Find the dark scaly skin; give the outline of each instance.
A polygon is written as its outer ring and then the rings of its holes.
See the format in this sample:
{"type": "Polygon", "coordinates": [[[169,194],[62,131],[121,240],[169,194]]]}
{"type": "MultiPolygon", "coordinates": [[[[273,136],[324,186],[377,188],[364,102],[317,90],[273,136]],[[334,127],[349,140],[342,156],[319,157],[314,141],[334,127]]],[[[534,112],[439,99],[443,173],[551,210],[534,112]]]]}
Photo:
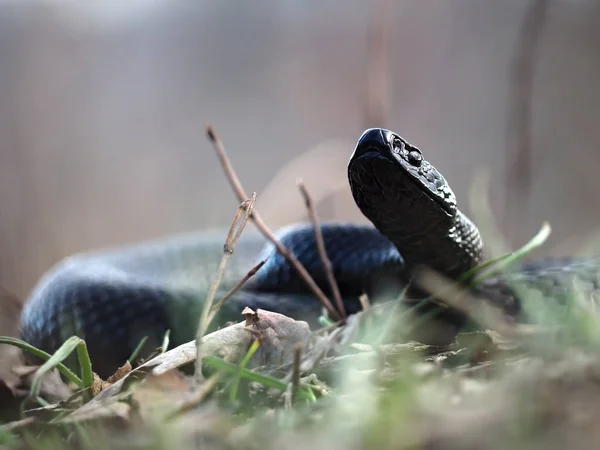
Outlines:
{"type": "Polygon", "coordinates": [[[357,206],[379,231],[392,241],[409,265],[425,265],[451,278],[456,278],[481,262],[483,246],[478,230],[470,220],[458,210],[454,194],[441,174],[423,158],[422,152],[391,131],[379,128],[366,130],[359,140],[348,166],[348,174],[351,190],[357,206]]]}
{"type": "Polygon", "coordinates": [[[586,302],[595,301],[595,297],[600,296],[600,258],[569,258],[546,259],[525,263],[517,266],[505,274],[485,280],[475,291],[480,297],[488,299],[508,316],[522,322],[537,322],[536,304],[530,304],[532,299],[542,299],[546,310],[554,312],[554,316],[549,319],[560,322],[562,315],[561,309],[572,303],[575,298],[586,302]]]}

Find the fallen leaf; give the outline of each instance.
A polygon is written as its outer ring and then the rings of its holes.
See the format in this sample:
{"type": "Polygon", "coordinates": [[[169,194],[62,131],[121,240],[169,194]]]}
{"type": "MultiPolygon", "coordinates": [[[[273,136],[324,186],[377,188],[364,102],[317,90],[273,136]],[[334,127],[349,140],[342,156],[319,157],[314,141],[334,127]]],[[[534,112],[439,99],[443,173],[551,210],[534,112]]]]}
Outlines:
{"type": "Polygon", "coordinates": [[[67,415],[57,420],[56,423],[79,423],[88,421],[109,420],[111,424],[123,426],[129,423],[131,407],[128,403],[116,400],[110,400],[105,402],[92,404],[88,403],[67,415]]]}
{"type": "MultiPolygon", "coordinates": [[[[69,388],[61,378],[58,370],[52,370],[43,375],[41,381],[40,396],[48,402],[51,403],[55,403],[66,400],[73,394],[73,390],[69,388]]],[[[32,385],[33,379],[39,366],[28,366],[20,365],[12,368],[13,373],[19,377],[18,387],[25,390],[30,391],[32,385]]]]}
{"type": "Polygon", "coordinates": [[[308,350],[313,335],[307,322],[293,319],[281,314],[259,309],[255,313],[248,308],[244,311],[247,319],[245,328],[260,340],[260,346],[250,362],[249,367],[263,366],[274,367],[290,363],[294,360],[294,356],[296,345],[301,344],[303,354],[308,350]]]}
{"type": "Polygon", "coordinates": [[[141,417],[145,421],[151,418],[162,420],[166,414],[174,409],[177,405],[185,402],[192,393],[194,387],[190,378],[186,378],[182,373],[176,370],[174,370],[158,375],[150,375],[132,391],[132,399],[138,407],[141,417]]]}
{"type": "Polygon", "coordinates": [[[106,382],[112,384],[121,379],[128,374],[133,370],[131,363],[128,360],[124,365],[119,368],[115,373],[108,378],[107,378],[106,382]]]}
{"type": "MultiPolygon", "coordinates": [[[[202,342],[202,356],[212,355],[217,356],[231,362],[237,362],[245,355],[251,343],[252,339],[250,333],[246,330],[244,321],[221,329],[204,336],[202,342]]],[[[140,368],[152,368],[151,373],[154,375],[160,375],[195,361],[197,354],[195,341],[190,341],[155,357],[141,365],[140,368]]]]}

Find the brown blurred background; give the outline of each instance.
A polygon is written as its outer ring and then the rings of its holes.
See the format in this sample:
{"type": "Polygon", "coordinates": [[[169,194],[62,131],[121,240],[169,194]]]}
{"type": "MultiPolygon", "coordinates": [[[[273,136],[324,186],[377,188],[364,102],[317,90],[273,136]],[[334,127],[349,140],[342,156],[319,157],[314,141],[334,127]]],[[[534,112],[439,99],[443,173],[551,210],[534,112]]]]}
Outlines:
{"type": "Polygon", "coordinates": [[[345,1],[226,2],[212,1],[107,0],[94,2],[10,1],[0,2],[0,285],[23,299],[42,273],[58,260],[73,252],[228,224],[237,205],[203,131],[206,121],[215,125],[247,190],[259,192],[259,209],[271,227],[306,218],[294,181],[301,176],[318,201],[321,220],[365,221],[351,200],[344,168],[357,137],[368,126],[389,126],[423,149],[427,158],[444,173],[458,196],[462,210],[470,212],[468,194],[478,169],[490,172],[490,201],[500,229],[518,245],[547,219],[553,226],[552,238],[541,254],[562,254],[577,251],[600,222],[600,199],[597,195],[600,131],[600,2],[592,0],[410,0],[383,2],[345,1]],[[513,170],[514,159],[534,162],[532,169],[513,170]]]}

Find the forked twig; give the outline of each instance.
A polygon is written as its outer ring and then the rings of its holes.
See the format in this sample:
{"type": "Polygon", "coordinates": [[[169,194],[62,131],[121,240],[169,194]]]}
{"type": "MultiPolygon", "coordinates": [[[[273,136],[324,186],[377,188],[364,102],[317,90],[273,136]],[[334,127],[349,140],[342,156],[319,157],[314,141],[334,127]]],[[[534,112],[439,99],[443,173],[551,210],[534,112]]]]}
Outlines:
{"type": "Polygon", "coordinates": [[[347,315],[342,299],[340,291],[333,270],[332,264],[327,254],[323,236],[312,200],[302,180],[298,180],[297,184],[305,202],[314,231],[318,251],[325,270],[326,276],[332,292],[335,303],[343,320],[347,315]]]}
{"type": "MultiPolygon", "coordinates": [[[[253,193],[252,198],[242,201],[233,220],[228,233],[223,250],[223,255],[216,276],[211,285],[201,316],[196,337],[196,345],[197,357],[196,361],[200,362],[201,350],[201,341],[207,329],[214,314],[210,315],[215,296],[222,279],[229,260],[233,253],[234,248],[250,218],[256,201],[256,193],[253,193]]],[[[196,364],[196,376],[201,377],[201,364],[196,364]]]]}
{"type": "MultiPolygon", "coordinates": [[[[332,316],[337,320],[341,319],[339,314],[332,304],[307,271],[294,255],[284,246],[279,241],[276,237],[262,220],[257,212],[253,210],[251,217],[256,226],[267,239],[273,243],[279,253],[293,266],[310,289],[332,316]]],[[[207,135],[216,151],[218,157],[228,179],[238,199],[242,200],[248,198],[225,151],[224,147],[220,139],[216,134],[212,126],[207,125],[207,135]]]]}
{"type": "Polygon", "coordinates": [[[258,272],[262,266],[266,263],[267,259],[261,261],[248,271],[246,275],[229,291],[224,295],[222,299],[215,303],[210,312],[209,315],[208,321],[211,322],[218,311],[223,305],[227,301],[238,291],[242,288],[247,281],[258,272]]]}

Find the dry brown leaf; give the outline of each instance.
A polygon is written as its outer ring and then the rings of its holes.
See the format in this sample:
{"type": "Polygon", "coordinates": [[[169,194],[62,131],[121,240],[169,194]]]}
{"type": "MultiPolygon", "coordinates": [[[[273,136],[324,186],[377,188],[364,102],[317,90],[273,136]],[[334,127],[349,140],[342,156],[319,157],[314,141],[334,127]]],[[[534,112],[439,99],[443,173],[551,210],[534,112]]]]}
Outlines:
{"type": "MultiPolygon", "coordinates": [[[[251,368],[260,365],[278,365],[293,361],[295,343],[301,343],[304,349],[308,349],[311,339],[311,333],[309,325],[303,321],[297,321],[286,316],[260,309],[256,311],[247,308],[243,311],[247,322],[240,322],[218,330],[203,337],[202,344],[202,356],[216,356],[233,363],[239,362],[247,352],[254,338],[258,337],[262,340],[259,349],[252,359],[251,368]]],[[[152,368],[151,373],[155,375],[160,375],[195,361],[196,357],[196,348],[195,341],[190,341],[166,352],[142,364],[139,368],[152,368]]]]}
{"type": "Polygon", "coordinates": [[[150,375],[132,392],[132,399],[138,407],[141,416],[144,421],[149,418],[154,417],[160,420],[169,412],[173,410],[177,405],[185,402],[193,390],[192,379],[185,377],[180,371],[173,370],[159,375],[150,375]]]}
{"type": "MultiPolygon", "coordinates": [[[[27,409],[29,403],[27,403],[23,406],[26,408],[25,412],[28,417],[33,417],[40,422],[46,422],[51,420],[62,414],[69,413],[80,407],[83,403],[84,399],[81,391],[79,391],[74,393],[68,398],[66,400],[44,406],[38,407],[38,406],[27,409]]],[[[33,400],[29,399],[29,402],[33,400]]]]}
{"type": "MultiPolygon", "coordinates": [[[[60,376],[59,372],[55,369],[44,374],[42,378],[40,390],[40,396],[50,403],[54,403],[66,400],[74,393],[63,381],[60,376]]],[[[19,377],[19,382],[18,387],[28,391],[31,389],[32,381],[39,366],[28,366],[20,365],[12,368],[13,373],[19,377]]]]}
{"type": "Polygon", "coordinates": [[[94,381],[92,387],[92,395],[95,397],[101,392],[110,388],[114,384],[128,375],[133,371],[131,363],[128,361],[124,365],[119,368],[114,374],[107,378],[107,380],[103,380],[95,373],[93,373],[94,381]]]}
{"type": "Polygon", "coordinates": [[[105,383],[94,371],[93,376],[93,382],[91,388],[91,393],[93,397],[94,397],[100,393],[101,391],[107,387],[107,383],[105,383]]]}
{"type": "Polygon", "coordinates": [[[255,312],[247,308],[245,312],[246,318],[246,328],[253,335],[260,340],[260,346],[250,362],[249,367],[263,366],[272,367],[290,363],[294,360],[295,349],[297,344],[301,345],[303,354],[308,350],[312,336],[310,328],[307,322],[295,320],[281,314],[259,309],[255,312]]]}
{"type": "Polygon", "coordinates": [[[89,402],[71,413],[57,420],[57,423],[77,423],[89,421],[108,420],[112,423],[119,425],[126,425],[130,421],[131,406],[127,403],[113,399],[102,403],[93,403],[89,402]]]}
{"type": "MultiPolygon", "coordinates": [[[[204,356],[211,355],[222,357],[224,360],[232,362],[239,361],[247,351],[251,343],[251,335],[246,331],[244,321],[218,330],[203,337],[202,344],[202,353],[204,356]]],[[[152,368],[151,374],[155,375],[160,375],[195,361],[196,357],[196,345],[195,341],[190,341],[155,357],[141,365],[140,367],[152,368]]]]}
{"type": "Polygon", "coordinates": [[[128,374],[133,370],[131,363],[128,360],[124,365],[117,369],[117,370],[114,374],[107,378],[106,382],[112,384],[121,379],[128,374]]]}
{"type": "Polygon", "coordinates": [[[118,396],[126,391],[129,385],[144,378],[147,374],[146,370],[141,367],[137,367],[117,381],[111,384],[106,382],[103,383],[103,389],[87,404],[94,403],[102,403],[118,396]]]}

